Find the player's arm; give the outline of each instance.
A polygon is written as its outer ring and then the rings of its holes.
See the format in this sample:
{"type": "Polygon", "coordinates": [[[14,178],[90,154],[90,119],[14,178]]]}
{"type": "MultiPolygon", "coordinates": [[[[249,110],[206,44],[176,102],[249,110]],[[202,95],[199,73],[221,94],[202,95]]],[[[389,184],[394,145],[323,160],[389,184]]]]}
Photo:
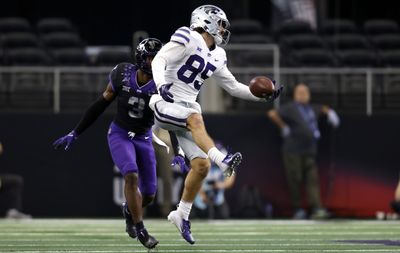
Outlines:
{"type": "Polygon", "coordinates": [[[226,65],[214,73],[213,77],[217,79],[217,83],[231,95],[237,97],[248,100],[255,101],[262,101],[266,99],[262,98],[259,98],[253,95],[250,91],[249,87],[237,81],[235,77],[233,75],[229,70],[226,65]]]}
{"type": "Polygon", "coordinates": [[[122,85],[122,80],[123,76],[122,74],[127,64],[119,64],[112,70],[109,76],[109,82],[105,90],[101,96],[94,102],[88,107],[83,116],[75,128],[68,134],[56,140],[53,144],[54,148],[57,149],[62,147],[67,151],[73,143],[87,128],[93,124],[96,119],[100,116],[115,98],[122,85]]]}
{"type": "Polygon", "coordinates": [[[90,105],[87,109],[84,115],[73,131],[75,131],[77,135],[78,136],[82,134],[88,127],[92,125],[97,118],[102,114],[115,98],[117,96],[116,95],[112,87],[111,81],[107,86],[106,89],[101,96],[99,96],[97,100],[90,105]]]}

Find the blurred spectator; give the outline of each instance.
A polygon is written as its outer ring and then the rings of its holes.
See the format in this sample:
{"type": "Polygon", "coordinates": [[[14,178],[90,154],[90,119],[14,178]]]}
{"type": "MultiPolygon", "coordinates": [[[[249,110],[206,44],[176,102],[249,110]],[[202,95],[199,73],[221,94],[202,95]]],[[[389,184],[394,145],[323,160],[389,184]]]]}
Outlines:
{"type": "Polygon", "coordinates": [[[316,4],[314,0],[271,0],[274,7],[272,15],[273,19],[273,25],[278,26],[285,21],[290,20],[300,20],[309,23],[312,28],[316,29],[317,25],[316,4]]]}
{"type": "MultiPolygon", "coordinates": [[[[23,219],[27,219],[31,218],[31,215],[25,214],[21,212],[22,208],[22,201],[23,179],[21,176],[13,174],[0,174],[0,196],[2,201],[0,201],[0,206],[2,210],[6,210],[5,214],[5,218],[23,219]]],[[[4,149],[2,144],[0,141],[0,155],[2,155],[4,149]]]]}
{"type": "MultiPolygon", "coordinates": [[[[231,188],[235,181],[235,177],[234,173],[231,177],[225,178],[222,171],[216,164],[212,163],[210,170],[204,180],[201,188],[193,203],[194,208],[193,212],[196,217],[214,219],[214,218],[221,219],[226,219],[230,217],[230,212],[229,207],[225,199],[225,190],[231,188]]],[[[226,151],[221,145],[217,143],[217,147],[222,151],[226,151]]]]}
{"type": "Polygon", "coordinates": [[[400,179],[399,181],[395,191],[395,195],[394,197],[395,197],[391,204],[392,209],[398,214],[400,214],[400,179]]]}
{"type": "Polygon", "coordinates": [[[318,174],[316,163],[317,149],[317,143],[321,135],[318,126],[318,117],[322,115],[326,115],[329,124],[336,128],[339,126],[340,121],[335,111],[327,106],[323,106],[310,104],[310,90],[305,84],[301,83],[294,88],[294,101],[281,106],[278,110],[271,110],[266,113],[274,123],[280,128],[283,139],[283,160],[290,193],[294,210],[293,218],[298,219],[303,219],[307,217],[307,213],[301,206],[301,186],[304,182],[308,198],[308,202],[312,211],[311,218],[316,219],[328,218],[329,214],[323,207],[320,198],[318,174]]]}

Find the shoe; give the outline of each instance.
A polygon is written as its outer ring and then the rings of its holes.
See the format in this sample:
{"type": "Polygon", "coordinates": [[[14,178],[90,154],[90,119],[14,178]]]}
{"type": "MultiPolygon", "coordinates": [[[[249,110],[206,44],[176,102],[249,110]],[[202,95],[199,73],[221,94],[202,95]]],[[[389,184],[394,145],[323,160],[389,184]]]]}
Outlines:
{"type": "Polygon", "coordinates": [[[324,208],[318,208],[314,210],[310,217],[312,219],[316,219],[318,220],[330,218],[331,214],[324,208]]]}
{"type": "Polygon", "coordinates": [[[300,220],[305,219],[307,218],[307,214],[304,209],[300,208],[298,209],[294,212],[293,219],[300,220]]]}
{"type": "Polygon", "coordinates": [[[143,246],[149,249],[153,249],[159,242],[159,241],[149,234],[145,228],[141,229],[142,230],[137,231],[137,237],[139,241],[140,241],[143,246]]]}
{"type": "Polygon", "coordinates": [[[225,177],[229,177],[235,174],[235,171],[240,164],[242,160],[242,156],[241,153],[237,152],[233,154],[231,153],[227,154],[225,158],[224,158],[222,162],[228,166],[228,167],[223,173],[225,177]]]}
{"type": "Polygon", "coordinates": [[[5,218],[8,219],[31,219],[32,217],[31,215],[27,214],[21,212],[16,209],[9,209],[6,214],[5,218]]]}
{"type": "Polygon", "coordinates": [[[177,210],[174,211],[170,212],[170,213],[168,216],[168,220],[177,227],[178,231],[182,234],[181,235],[188,243],[193,244],[195,243],[195,239],[193,237],[191,233],[190,226],[191,228],[190,221],[186,220],[183,219],[179,214],[177,210]]]}
{"type": "Polygon", "coordinates": [[[123,217],[125,218],[126,226],[126,231],[131,238],[135,239],[137,236],[137,232],[131,215],[129,211],[127,202],[123,202],[121,207],[122,209],[123,217]]]}

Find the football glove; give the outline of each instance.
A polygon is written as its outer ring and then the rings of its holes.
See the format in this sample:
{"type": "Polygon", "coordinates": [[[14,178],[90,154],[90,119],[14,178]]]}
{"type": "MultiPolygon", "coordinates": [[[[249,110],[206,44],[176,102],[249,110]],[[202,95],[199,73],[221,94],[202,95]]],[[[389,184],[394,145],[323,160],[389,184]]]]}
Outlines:
{"type": "MultiPolygon", "coordinates": [[[[273,101],[278,98],[283,90],[284,86],[280,86],[276,89],[275,89],[273,93],[264,97],[267,102],[273,101]]],[[[273,82],[274,86],[276,85],[276,81],[274,79],[273,82]]]]}
{"type": "Polygon", "coordinates": [[[73,131],[72,131],[68,134],[58,139],[53,143],[53,147],[56,149],[58,149],[62,147],[66,150],[69,150],[74,141],[78,138],[78,136],[74,129],[73,131]]]}
{"type": "Polygon", "coordinates": [[[186,164],[185,159],[182,155],[178,155],[176,156],[175,156],[171,163],[171,167],[172,166],[178,165],[180,168],[182,173],[187,173],[190,169],[186,164]]]}
{"type": "Polygon", "coordinates": [[[173,103],[174,101],[173,96],[170,92],[169,90],[171,87],[173,83],[170,83],[168,84],[161,85],[160,89],[159,87],[159,93],[164,100],[168,102],[173,103]]]}

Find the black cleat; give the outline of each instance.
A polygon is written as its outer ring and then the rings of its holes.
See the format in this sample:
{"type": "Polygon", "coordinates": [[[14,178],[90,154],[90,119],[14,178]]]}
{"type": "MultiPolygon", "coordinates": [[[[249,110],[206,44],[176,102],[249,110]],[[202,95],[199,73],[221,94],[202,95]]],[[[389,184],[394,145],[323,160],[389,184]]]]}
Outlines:
{"type": "Polygon", "coordinates": [[[137,232],[131,215],[128,209],[128,206],[126,202],[123,202],[121,207],[122,209],[123,217],[125,218],[126,226],[126,231],[131,238],[135,239],[137,236],[137,232]]]}
{"type": "Polygon", "coordinates": [[[137,237],[139,241],[140,241],[143,246],[149,249],[154,249],[159,242],[159,241],[149,234],[145,228],[142,229],[138,231],[137,232],[137,237]]]}

